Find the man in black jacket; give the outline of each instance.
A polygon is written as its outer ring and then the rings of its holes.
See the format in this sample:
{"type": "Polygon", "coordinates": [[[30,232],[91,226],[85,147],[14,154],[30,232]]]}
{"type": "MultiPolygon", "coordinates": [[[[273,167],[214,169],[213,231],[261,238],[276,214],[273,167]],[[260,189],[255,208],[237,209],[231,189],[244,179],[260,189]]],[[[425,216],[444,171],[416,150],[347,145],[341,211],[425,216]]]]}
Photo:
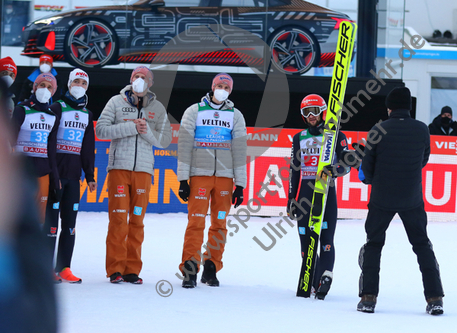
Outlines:
{"type": "Polygon", "coordinates": [[[457,136],[457,122],[452,120],[452,109],[448,106],[444,106],[441,111],[440,115],[434,118],[432,122],[428,127],[431,135],[442,135],[457,136]]]}
{"type": "Polygon", "coordinates": [[[425,212],[422,191],[422,169],[428,162],[430,151],[430,136],[426,125],[419,121],[412,119],[410,115],[411,103],[411,95],[408,88],[394,88],[385,99],[390,119],[372,128],[361,167],[365,177],[365,183],[372,185],[368,213],[365,225],[367,236],[367,242],[361,249],[359,257],[359,264],[362,270],[360,278],[359,295],[362,298],[357,307],[358,311],[373,313],[379,289],[379,278],[381,251],[385,241],[386,231],[394,215],[398,213],[404,225],[409,240],[417,257],[423,280],[424,292],[427,303],[426,312],[435,315],[443,313],[443,291],[440,276],[439,267],[426,231],[427,217],[425,212]]]}

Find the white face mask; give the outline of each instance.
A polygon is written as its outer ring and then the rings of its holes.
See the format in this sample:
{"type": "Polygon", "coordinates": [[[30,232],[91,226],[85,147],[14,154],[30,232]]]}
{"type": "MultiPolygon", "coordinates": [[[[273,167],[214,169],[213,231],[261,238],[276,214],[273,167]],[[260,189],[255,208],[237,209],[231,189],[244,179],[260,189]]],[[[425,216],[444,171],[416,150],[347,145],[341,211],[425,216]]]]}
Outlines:
{"type": "Polygon", "coordinates": [[[13,13],[13,9],[11,8],[7,8],[6,10],[6,14],[10,14],[13,13]]]}
{"type": "Polygon", "coordinates": [[[229,96],[229,92],[225,90],[221,89],[215,89],[214,92],[214,96],[217,100],[221,102],[225,101],[228,97],[229,96]]]}
{"type": "Polygon", "coordinates": [[[41,103],[48,103],[50,98],[52,96],[50,91],[46,88],[38,88],[35,93],[37,100],[41,103]]]}
{"type": "Polygon", "coordinates": [[[81,98],[85,95],[86,91],[83,87],[79,86],[72,86],[70,90],[70,94],[76,98],[76,99],[80,99],[81,98]]]}
{"type": "Polygon", "coordinates": [[[12,77],[8,75],[0,77],[4,80],[7,85],[7,87],[10,87],[13,83],[14,81],[12,77]]]}
{"type": "Polygon", "coordinates": [[[39,67],[41,72],[43,73],[47,73],[51,71],[51,66],[48,64],[41,64],[39,67]]]}
{"type": "Polygon", "coordinates": [[[147,83],[141,78],[137,78],[132,84],[133,91],[140,94],[146,91],[147,87],[147,83]]]}

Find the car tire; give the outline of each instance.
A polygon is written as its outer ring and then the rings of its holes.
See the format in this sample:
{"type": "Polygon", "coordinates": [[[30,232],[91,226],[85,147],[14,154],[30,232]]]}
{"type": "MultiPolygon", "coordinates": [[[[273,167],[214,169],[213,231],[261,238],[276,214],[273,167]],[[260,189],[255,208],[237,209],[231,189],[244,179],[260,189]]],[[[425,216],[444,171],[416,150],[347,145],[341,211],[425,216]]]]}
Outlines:
{"type": "Polygon", "coordinates": [[[94,20],[78,21],[68,32],[65,39],[65,60],[74,66],[84,68],[92,68],[101,67],[107,64],[113,63],[117,63],[118,45],[117,37],[112,29],[104,22],[94,20]]]}
{"type": "Polygon", "coordinates": [[[290,75],[300,75],[305,73],[318,64],[320,60],[320,50],[318,42],[314,35],[305,28],[297,27],[283,27],[273,33],[269,40],[269,45],[271,52],[271,60],[272,64],[271,68],[290,75]]]}

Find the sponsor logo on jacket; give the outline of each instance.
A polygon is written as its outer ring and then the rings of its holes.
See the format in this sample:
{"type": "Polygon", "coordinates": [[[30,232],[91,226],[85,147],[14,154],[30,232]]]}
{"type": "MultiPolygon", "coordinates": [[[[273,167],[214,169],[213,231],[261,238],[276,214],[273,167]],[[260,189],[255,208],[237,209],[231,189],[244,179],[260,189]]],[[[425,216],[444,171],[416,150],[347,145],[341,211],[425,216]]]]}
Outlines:
{"type": "Polygon", "coordinates": [[[137,109],[133,107],[122,107],[122,112],[126,113],[130,113],[137,112],[137,109]]]}
{"type": "Polygon", "coordinates": [[[146,190],[144,189],[137,189],[136,192],[138,195],[145,194],[146,192],[146,190]]]}

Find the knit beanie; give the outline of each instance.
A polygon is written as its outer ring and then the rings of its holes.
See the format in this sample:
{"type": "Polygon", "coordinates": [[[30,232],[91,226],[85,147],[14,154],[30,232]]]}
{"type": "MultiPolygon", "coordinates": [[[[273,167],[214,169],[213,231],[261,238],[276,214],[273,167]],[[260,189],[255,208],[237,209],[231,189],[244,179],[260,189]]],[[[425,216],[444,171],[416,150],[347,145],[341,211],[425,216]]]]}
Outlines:
{"type": "Polygon", "coordinates": [[[89,78],[88,74],[84,71],[78,68],[77,68],[70,72],[69,76],[68,85],[68,89],[70,89],[70,86],[72,82],[76,79],[82,79],[86,81],[87,83],[87,89],[89,85],[89,78]]]}
{"type": "Polygon", "coordinates": [[[12,71],[14,74],[16,78],[17,75],[17,67],[15,63],[12,58],[8,56],[9,57],[7,57],[0,59],[0,72],[5,70],[12,71]]]}
{"type": "Polygon", "coordinates": [[[400,109],[404,109],[411,110],[412,107],[412,103],[411,94],[409,89],[405,87],[398,87],[390,91],[386,98],[385,103],[387,108],[393,110],[400,109]]]}
{"type": "Polygon", "coordinates": [[[221,83],[224,84],[228,85],[230,89],[230,93],[232,92],[233,88],[233,80],[229,74],[225,73],[218,73],[214,78],[212,82],[212,91],[214,91],[216,86],[221,83]]]}
{"type": "Polygon", "coordinates": [[[35,93],[37,89],[41,82],[46,81],[50,82],[52,86],[52,94],[53,96],[57,89],[57,83],[55,77],[50,73],[41,73],[35,80],[33,86],[33,93],[35,93]]]}
{"type": "Polygon", "coordinates": [[[452,111],[451,107],[447,106],[444,106],[441,110],[441,115],[445,114],[443,113],[449,113],[452,117],[452,111]]]}

